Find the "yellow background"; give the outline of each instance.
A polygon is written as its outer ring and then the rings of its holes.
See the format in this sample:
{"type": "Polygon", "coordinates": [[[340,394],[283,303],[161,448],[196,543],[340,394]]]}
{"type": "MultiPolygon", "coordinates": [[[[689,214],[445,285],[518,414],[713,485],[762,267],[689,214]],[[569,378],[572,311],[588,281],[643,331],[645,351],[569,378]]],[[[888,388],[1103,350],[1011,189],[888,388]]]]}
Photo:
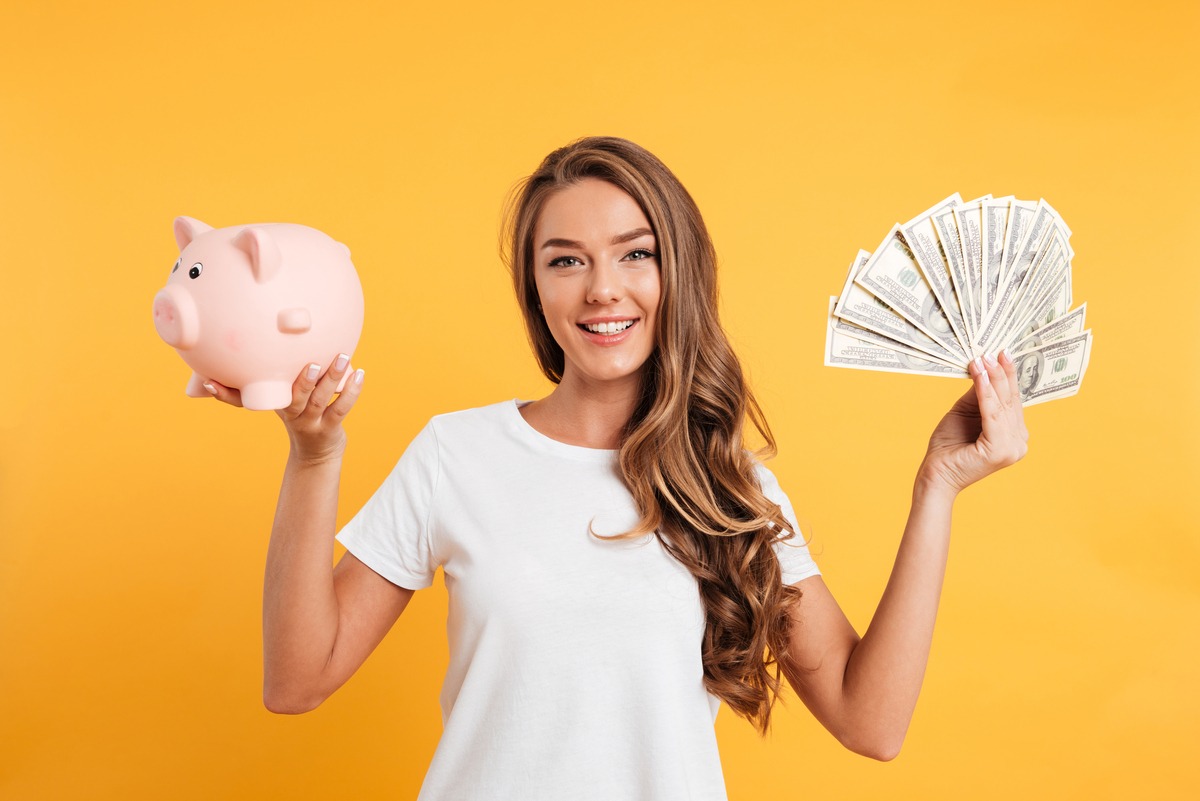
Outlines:
{"type": "Polygon", "coordinates": [[[662,157],[699,201],[722,259],[723,316],[782,446],[774,467],[814,537],[812,547],[834,593],[862,631],[885,584],[928,432],[967,382],[823,368],[824,312],[856,250],[951,192],[1046,197],[1073,228],[1075,298],[1088,301],[1096,348],[1081,395],[1028,410],[1032,449],[1024,462],[969,490],[958,503],[949,571],[924,691],[900,758],[884,765],[845,753],[793,698],[765,742],[726,709],[717,721],[730,798],[1195,798],[1198,791],[1200,604],[1200,388],[1196,343],[1200,12],[1194,2],[939,4],[607,3],[5,3],[0,11],[0,371],[0,798],[15,799],[413,798],[441,730],[436,698],[446,660],[443,585],[421,592],[366,666],[317,712],[275,717],[260,705],[260,572],[288,444],[277,418],[183,396],[188,369],[153,330],[149,303],[178,255],[170,223],[182,213],[218,226],[284,220],[318,227],[350,245],[368,298],[366,326],[355,364],[368,370],[364,396],[352,416],[339,519],[344,522],[367,499],[422,424],[434,413],[547,393],[528,349],[495,244],[502,198],[551,149],[588,133],[628,136],[662,157]]]}

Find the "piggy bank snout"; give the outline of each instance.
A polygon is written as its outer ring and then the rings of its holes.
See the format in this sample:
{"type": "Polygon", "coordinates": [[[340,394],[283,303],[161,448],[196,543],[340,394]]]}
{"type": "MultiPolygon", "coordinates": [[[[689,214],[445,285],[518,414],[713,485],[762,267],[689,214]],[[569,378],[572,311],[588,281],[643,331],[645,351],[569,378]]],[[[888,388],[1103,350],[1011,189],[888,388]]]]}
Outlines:
{"type": "Polygon", "coordinates": [[[176,287],[168,286],[159,292],[154,298],[153,313],[156,330],[162,339],[169,345],[181,350],[193,348],[197,343],[199,336],[199,317],[194,301],[187,293],[178,291],[176,287]]]}

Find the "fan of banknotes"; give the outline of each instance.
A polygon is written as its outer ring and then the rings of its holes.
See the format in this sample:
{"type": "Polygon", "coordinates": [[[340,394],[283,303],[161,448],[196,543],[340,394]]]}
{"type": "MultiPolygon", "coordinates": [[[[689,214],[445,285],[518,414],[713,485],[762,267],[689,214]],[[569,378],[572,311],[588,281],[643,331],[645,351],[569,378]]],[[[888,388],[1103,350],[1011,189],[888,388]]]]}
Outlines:
{"type": "Polygon", "coordinates": [[[985,196],[964,203],[958,192],[906,223],[894,226],[874,252],[860,251],[849,270],[841,295],[830,299],[825,355],[825,365],[869,370],[964,377],[968,363],[977,356],[1006,350],[1016,365],[1020,393],[1024,406],[1076,394],[1090,359],[1092,332],[1085,328],[1086,303],[1072,310],[1070,229],[1049,203],[985,196]]]}

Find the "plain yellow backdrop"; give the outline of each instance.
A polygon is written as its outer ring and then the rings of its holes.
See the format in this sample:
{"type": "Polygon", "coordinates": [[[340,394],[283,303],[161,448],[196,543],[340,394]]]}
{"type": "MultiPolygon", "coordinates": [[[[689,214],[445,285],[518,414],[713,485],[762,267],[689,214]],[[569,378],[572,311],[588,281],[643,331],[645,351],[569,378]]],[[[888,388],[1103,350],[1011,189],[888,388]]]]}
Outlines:
{"type": "Polygon", "coordinates": [[[316,226],[350,245],[366,292],[366,327],[354,362],[368,371],[363,397],[352,416],[339,519],[344,522],[365,501],[431,414],[548,392],[529,353],[496,245],[503,196],[552,149],[586,134],[623,135],[651,149],[677,173],[703,209],[722,261],[723,318],[776,432],[782,452],[773,465],[809,531],[826,580],[861,632],[887,578],[927,434],[967,382],[824,368],[824,312],[857,248],[873,248],[892,225],[953,192],[1047,198],[1073,228],[1075,298],[1087,302],[1096,345],[1081,394],[1028,410],[1032,450],[1022,463],[968,490],[957,505],[950,565],[924,691],[900,758],[884,765],[845,753],[792,697],[765,741],[726,709],[717,722],[730,798],[927,799],[1197,798],[1200,715],[1196,660],[1200,652],[1200,383],[1196,345],[1200,10],[1194,2],[848,3],[312,3],[13,2],[0,7],[0,343],[0,798],[13,799],[414,798],[441,729],[436,697],[446,660],[443,585],[421,592],[364,669],[313,714],[275,717],[261,707],[259,618],[262,566],[287,444],[278,419],[183,396],[188,369],[155,335],[149,305],[177,256],[171,220],[184,213],[216,226],[286,220],[316,226]]]}

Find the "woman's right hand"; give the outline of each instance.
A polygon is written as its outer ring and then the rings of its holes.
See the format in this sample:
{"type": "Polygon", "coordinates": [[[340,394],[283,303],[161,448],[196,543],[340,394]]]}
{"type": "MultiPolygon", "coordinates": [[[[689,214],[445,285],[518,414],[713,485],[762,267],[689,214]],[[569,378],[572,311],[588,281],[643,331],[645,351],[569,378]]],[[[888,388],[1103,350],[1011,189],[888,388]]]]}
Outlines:
{"type": "MultiPolygon", "coordinates": [[[[320,376],[320,365],[312,362],[304,368],[293,384],[292,401],[288,407],[276,411],[288,431],[293,456],[304,463],[319,464],[341,458],[346,446],[346,435],[341,423],[360,395],[365,372],[359,369],[350,376],[338,397],[330,402],[342,377],[350,367],[347,354],[340,354],[325,374],[320,376]]],[[[219,401],[242,407],[240,392],[210,379],[204,385],[219,401]]]]}

